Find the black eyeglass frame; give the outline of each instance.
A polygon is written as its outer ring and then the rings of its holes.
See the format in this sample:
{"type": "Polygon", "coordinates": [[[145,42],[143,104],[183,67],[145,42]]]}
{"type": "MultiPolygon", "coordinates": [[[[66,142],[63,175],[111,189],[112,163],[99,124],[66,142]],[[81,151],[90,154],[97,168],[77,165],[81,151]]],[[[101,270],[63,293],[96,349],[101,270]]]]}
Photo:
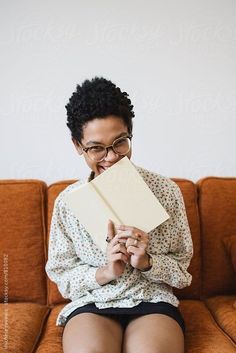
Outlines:
{"type": "Polygon", "coordinates": [[[91,160],[95,161],[97,160],[92,159],[87,152],[88,152],[88,150],[97,146],[102,146],[107,151],[102,159],[97,161],[98,162],[100,162],[105,159],[108,153],[109,148],[113,148],[112,149],[114,153],[119,155],[123,155],[127,154],[130,150],[130,149],[124,154],[117,153],[114,149],[114,144],[118,141],[124,138],[127,138],[131,140],[133,136],[134,135],[130,134],[126,136],[122,136],[113,141],[114,142],[110,145],[106,146],[101,144],[102,145],[96,145],[88,147],[84,147],[81,143],[78,142],[78,143],[82,149],[88,156],[91,160]]]}

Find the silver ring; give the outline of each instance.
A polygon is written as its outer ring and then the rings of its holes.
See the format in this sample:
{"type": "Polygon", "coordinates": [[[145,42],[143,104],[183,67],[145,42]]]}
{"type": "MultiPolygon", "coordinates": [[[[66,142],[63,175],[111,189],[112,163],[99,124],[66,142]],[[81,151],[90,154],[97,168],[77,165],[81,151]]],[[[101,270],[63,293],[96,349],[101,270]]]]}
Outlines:
{"type": "Polygon", "coordinates": [[[106,241],[108,244],[111,240],[107,234],[106,241]]]}

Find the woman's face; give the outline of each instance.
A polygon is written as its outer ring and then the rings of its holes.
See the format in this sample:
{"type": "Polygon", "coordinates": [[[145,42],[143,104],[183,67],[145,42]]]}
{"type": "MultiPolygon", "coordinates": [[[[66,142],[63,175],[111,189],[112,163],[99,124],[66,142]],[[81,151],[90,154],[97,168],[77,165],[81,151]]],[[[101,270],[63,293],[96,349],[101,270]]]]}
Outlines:
{"type": "MultiPolygon", "coordinates": [[[[124,123],[122,119],[116,116],[111,115],[104,118],[91,120],[83,127],[83,138],[80,143],[85,147],[89,147],[97,145],[103,145],[107,146],[112,144],[116,139],[122,136],[126,136],[129,134],[127,126],[124,123]]],[[[73,142],[79,154],[83,154],[86,162],[90,169],[95,172],[95,176],[100,174],[107,168],[111,167],[115,163],[124,157],[117,154],[111,148],[109,149],[106,157],[101,162],[97,162],[90,159],[85,151],[83,151],[81,147],[73,138],[73,142]]],[[[126,155],[130,159],[131,157],[131,149],[126,155]]]]}

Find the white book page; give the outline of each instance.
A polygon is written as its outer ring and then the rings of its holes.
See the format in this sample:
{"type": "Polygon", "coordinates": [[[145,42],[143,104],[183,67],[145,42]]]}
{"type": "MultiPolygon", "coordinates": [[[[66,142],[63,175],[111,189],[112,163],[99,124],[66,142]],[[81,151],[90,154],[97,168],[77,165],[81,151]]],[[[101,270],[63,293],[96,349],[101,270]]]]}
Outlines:
{"type": "Polygon", "coordinates": [[[64,198],[65,202],[70,209],[78,219],[88,232],[91,236],[94,242],[100,248],[105,252],[107,244],[106,241],[108,220],[111,219],[115,223],[119,223],[119,221],[112,212],[100,196],[98,195],[91,182],[90,182],[77,187],[79,188],[67,193],[64,198]]]}
{"type": "Polygon", "coordinates": [[[104,197],[109,205],[114,211],[120,221],[119,223],[136,227],[146,232],[148,232],[155,228],[169,218],[169,216],[134,166],[127,157],[125,157],[101,174],[95,178],[92,182],[97,191],[104,197]]]}

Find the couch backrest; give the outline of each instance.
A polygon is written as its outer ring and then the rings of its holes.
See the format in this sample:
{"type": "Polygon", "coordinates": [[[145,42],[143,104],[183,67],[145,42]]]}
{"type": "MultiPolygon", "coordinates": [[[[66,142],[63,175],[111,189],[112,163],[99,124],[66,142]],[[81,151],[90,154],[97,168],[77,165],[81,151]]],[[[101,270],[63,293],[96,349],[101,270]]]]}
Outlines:
{"type": "Polygon", "coordinates": [[[192,282],[190,286],[179,290],[174,288],[174,293],[181,299],[196,299],[200,298],[201,286],[201,256],[200,233],[200,225],[198,208],[197,201],[198,198],[196,185],[191,181],[185,179],[181,179],[173,178],[180,188],[184,199],[187,216],[191,232],[193,243],[194,253],[188,270],[192,275],[192,282]]]}
{"type": "MultiPolygon", "coordinates": [[[[56,198],[59,194],[61,192],[69,185],[75,182],[77,180],[66,180],[59,182],[61,181],[51,184],[53,185],[48,186],[47,195],[48,204],[47,213],[47,250],[48,248],[49,239],[50,231],[50,227],[52,215],[54,204],[56,198]]],[[[47,279],[48,297],[47,301],[49,305],[67,302],[69,302],[69,300],[63,298],[58,290],[57,285],[48,278],[47,279]]],[[[47,254],[46,256],[46,261],[47,259],[47,254]]]]}
{"type": "Polygon", "coordinates": [[[198,181],[199,197],[199,208],[201,223],[202,260],[202,295],[206,297],[223,294],[236,294],[236,282],[230,257],[226,250],[222,240],[226,237],[231,236],[236,236],[236,178],[207,177],[198,181]]]}
{"type": "Polygon", "coordinates": [[[46,185],[44,182],[36,180],[0,180],[0,248],[3,279],[0,284],[1,292],[5,296],[1,296],[1,300],[10,302],[15,301],[28,301],[46,304],[46,284],[45,261],[45,251],[44,247],[46,234],[45,219],[45,205],[46,185]]]}
{"type": "MultiPolygon", "coordinates": [[[[179,186],[183,194],[184,199],[185,203],[192,236],[194,245],[194,254],[189,270],[193,276],[192,285],[181,290],[175,290],[176,295],[180,298],[200,298],[201,272],[201,267],[200,244],[200,235],[199,220],[197,202],[197,190],[196,186],[193,182],[183,179],[173,179],[179,186]]],[[[67,186],[76,180],[69,180],[58,182],[53,184],[48,187],[48,220],[47,224],[48,230],[48,237],[49,239],[50,226],[54,202],[59,193],[64,190],[67,186]]],[[[59,292],[56,285],[48,279],[48,305],[62,303],[69,301],[63,298],[59,292]]]]}

